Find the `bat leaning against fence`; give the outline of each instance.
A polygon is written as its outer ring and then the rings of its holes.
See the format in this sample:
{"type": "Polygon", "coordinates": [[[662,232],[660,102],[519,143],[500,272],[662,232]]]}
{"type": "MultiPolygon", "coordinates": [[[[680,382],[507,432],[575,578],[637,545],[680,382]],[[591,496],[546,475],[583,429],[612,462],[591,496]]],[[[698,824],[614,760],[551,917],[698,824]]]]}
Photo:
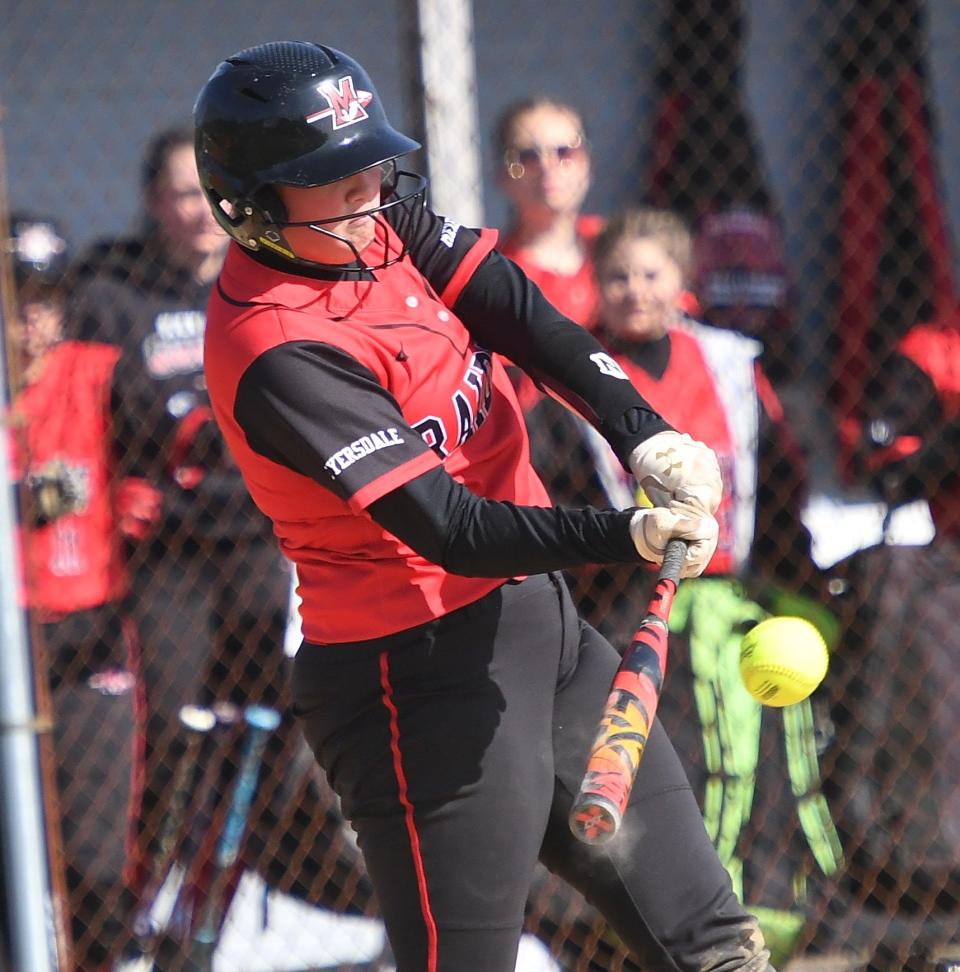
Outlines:
{"type": "Polygon", "coordinates": [[[686,552],[686,542],[674,538],[667,545],[656,585],[645,615],[617,669],[579,791],[569,817],[570,828],[578,839],[589,844],[603,844],[613,838],[619,829],[655,715],[665,674],[668,637],[668,621],[686,552]]]}
{"type": "Polygon", "coordinates": [[[227,887],[232,870],[239,856],[260,774],[264,752],[269,736],[280,725],[281,715],[276,709],[258,705],[245,707],[243,715],[246,726],[246,736],[239,769],[216,848],[209,888],[200,910],[188,948],[185,972],[210,972],[223,917],[227,887]]]}
{"type": "Polygon", "coordinates": [[[210,706],[184,705],[178,717],[186,741],[170,786],[170,794],[156,843],[157,849],[150,862],[150,871],[133,918],[134,950],[140,957],[150,957],[153,972],[172,972],[180,967],[184,942],[191,927],[198,874],[203,862],[203,847],[212,840],[203,836],[214,825],[217,784],[223,777],[223,768],[242,720],[241,707],[225,702],[217,702],[210,706]]]}
{"type": "Polygon", "coordinates": [[[141,950],[147,952],[158,931],[151,916],[156,898],[167,879],[181,845],[187,809],[192,791],[202,743],[218,723],[213,709],[195,705],[183,705],[179,712],[179,721],[185,735],[185,749],[179,760],[171,786],[171,794],[166,814],[161,825],[156,852],[150,863],[150,873],[140,898],[140,904],[133,916],[132,927],[141,950]]]}

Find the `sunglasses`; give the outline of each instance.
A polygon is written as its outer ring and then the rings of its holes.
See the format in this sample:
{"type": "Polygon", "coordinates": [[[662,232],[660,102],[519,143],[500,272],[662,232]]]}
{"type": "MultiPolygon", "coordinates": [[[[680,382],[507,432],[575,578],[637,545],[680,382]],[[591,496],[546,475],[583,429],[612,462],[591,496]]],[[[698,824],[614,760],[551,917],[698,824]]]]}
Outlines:
{"type": "Polygon", "coordinates": [[[523,177],[527,171],[542,170],[545,166],[548,159],[561,168],[568,168],[582,159],[586,151],[586,147],[582,139],[578,137],[574,143],[550,146],[532,146],[507,150],[504,155],[504,161],[508,175],[515,180],[523,177]]]}

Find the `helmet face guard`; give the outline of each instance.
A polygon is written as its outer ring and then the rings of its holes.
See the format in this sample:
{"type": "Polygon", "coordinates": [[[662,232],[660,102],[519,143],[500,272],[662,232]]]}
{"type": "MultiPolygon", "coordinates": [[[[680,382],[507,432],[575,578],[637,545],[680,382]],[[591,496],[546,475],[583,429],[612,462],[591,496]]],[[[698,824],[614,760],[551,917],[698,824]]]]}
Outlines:
{"type": "Polygon", "coordinates": [[[313,220],[291,221],[287,218],[286,209],[278,193],[269,186],[259,190],[256,199],[231,200],[221,197],[214,191],[205,191],[217,220],[229,235],[250,250],[266,249],[307,270],[318,268],[360,272],[381,269],[402,259],[407,251],[407,245],[403,237],[403,246],[375,264],[365,263],[361,254],[350,240],[333,232],[327,226],[365,215],[381,225],[403,221],[414,231],[424,205],[427,184],[425,178],[419,174],[397,169],[392,161],[380,164],[393,170],[388,178],[383,178],[382,200],[380,205],[364,212],[353,212],[313,220]],[[307,227],[348,247],[357,266],[320,263],[298,255],[283,231],[290,227],[307,227]]]}
{"type": "MultiPolygon", "coordinates": [[[[307,225],[348,245],[360,257],[350,243],[323,226],[356,217],[357,213],[296,224],[290,223],[279,194],[272,188],[279,184],[300,187],[322,186],[386,163],[381,205],[369,211],[372,219],[397,207],[416,213],[423,208],[427,180],[410,172],[396,173],[395,159],[421,146],[390,126],[372,82],[360,64],[338,50],[304,42],[277,42],[239,52],[221,63],[201,91],[194,108],[197,164],[201,184],[220,226],[235,240],[248,249],[266,248],[295,264],[310,268],[330,266],[299,257],[282,232],[289,225],[307,225]]],[[[403,253],[391,257],[387,262],[399,260],[403,253]]]]}

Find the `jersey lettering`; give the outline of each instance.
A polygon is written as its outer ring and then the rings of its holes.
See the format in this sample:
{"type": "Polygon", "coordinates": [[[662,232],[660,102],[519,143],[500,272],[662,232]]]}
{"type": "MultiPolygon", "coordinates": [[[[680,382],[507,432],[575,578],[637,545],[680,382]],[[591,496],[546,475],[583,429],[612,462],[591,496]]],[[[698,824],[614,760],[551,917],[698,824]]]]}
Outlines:
{"type": "Polygon", "coordinates": [[[333,478],[337,478],[343,471],[365,457],[383,449],[404,443],[396,428],[389,428],[362,436],[339,450],[324,463],[325,467],[330,473],[333,478]]]}
{"type": "Polygon", "coordinates": [[[478,407],[478,418],[477,427],[483,423],[489,413],[492,400],[492,386],[491,381],[492,361],[490,353],[486,351],[476,351],[465,375],[465,382],[475,390],[478,407]]]}
{"type": "Polygon", "coordinates": [[[427,445],[439,456],[443,458],[448,454],[444,446],[447,437],[444,424],[440,418],[435,416],[430,416],[416,423],[413,427],[427,445]]]}
{"type": "Polygon", "coordinates": [[[199,311],[160,312],[155,318],[153,332],[145,337],[142,343],[142,351],[145,364],[151,377],[161,379],[169,378],[175,375],[195,373],[203,369],[203,345],[206,322],[205,314],[199,311]]]}
{"type": "Polygon", "coordinates": [[[454,244],[457,233],[460,228],[460,224],[444,217],[444,219],[440,235],[440,242],[448,248],[452,249],[454,244]]]}
{"type": "Polygon", "coordinates": [[[158,313],[154,321],[154,332],[162,341],[171,342],[203,338],[205,327],[205,316],[202,312],[194,310],[186,311],[167,311],[158,313]]]}
{"type": "Polygon", "coordinates": [[[455,441],[449,441],[445,424],[438,416],[430,416],[413,424],[413,428],[420,434],[426,444],[442,459],[465,443],[483,425],[489,414],[492,401],[492,385],[491,381],[492,361],[491,354],[483,349],[473,353],[461,384],[451,397],[454,421],[452,426],[456,429],[455,441]]]}

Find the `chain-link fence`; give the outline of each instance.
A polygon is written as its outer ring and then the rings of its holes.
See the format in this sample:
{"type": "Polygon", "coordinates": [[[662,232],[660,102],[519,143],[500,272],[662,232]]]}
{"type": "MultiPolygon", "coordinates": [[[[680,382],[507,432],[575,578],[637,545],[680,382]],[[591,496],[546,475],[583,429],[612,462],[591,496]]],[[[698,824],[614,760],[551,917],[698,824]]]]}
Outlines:
{"type": "MultiPolygon", "coordinates": [[[[290,714],[285,680],[299,637],[291,572],[244,488],[212,420],[201,370],[206,303],[224,248],[197,187],[189,127],[193,98],[215,65],[231,52],[268,40],[311,38],[353,53],[372,74],[394,125],[425,143],[411,164],[434,177],[436,207],[501,228],[504,245],[561,308],[598,335],[658,410],[720,452],[730,493],[718,557],[706,577],[680,585],[662,713],[736,890],[759,917],[779,969],[960,969],[960,713],[950,690],[960,650],[952,594],[959,584],[960,346],[956,235],[960,222],[960,9],[947,0],[849,0],[839,4],[697,0],[609,4],[390,3],[310,11],[297,6],[16,2],[0,38],[0,104],[13,252],[3,267],[12,477],[17,480],[45,807],[58,972],[187,968],[186,952],[224,972],[392,968],[375,897],[351,828],[290,714]],[[688,259],[665,247],[686,277],[665,353],[617,334],[609,271],[623,240],[664,238],[616,218],[629,206],[672,211],[690,233],[688,259]],[[831,645],[830,673],[809,701],[762,709],[741,687],[739,639],[757,621],[778,613],[811,619],[831,645]],[[549,171],[581,178],[576,203],[544,202],[549,171]],[[540,231],[523,221],[539,191],[540,231]],[[534,95],[541,99],[503,121],[504,109],[534,95]]],[[[518,969],[615,970],[639,968],[596,910],[543,868],[531,888],[518,969]]],[[[627,506],[637,497],[591,431],[520,381],[538,471],[558,503],[627,506]]],[[[643,571],[589,568],[567,576],[582,614],[622,650],[652,585],[643,571]]],[[[0,970],[16,972],[18,924],[7,921],[0,970]]],[[[16,911],[21,888],[6,847],[5,914],[16,911]]]]}

